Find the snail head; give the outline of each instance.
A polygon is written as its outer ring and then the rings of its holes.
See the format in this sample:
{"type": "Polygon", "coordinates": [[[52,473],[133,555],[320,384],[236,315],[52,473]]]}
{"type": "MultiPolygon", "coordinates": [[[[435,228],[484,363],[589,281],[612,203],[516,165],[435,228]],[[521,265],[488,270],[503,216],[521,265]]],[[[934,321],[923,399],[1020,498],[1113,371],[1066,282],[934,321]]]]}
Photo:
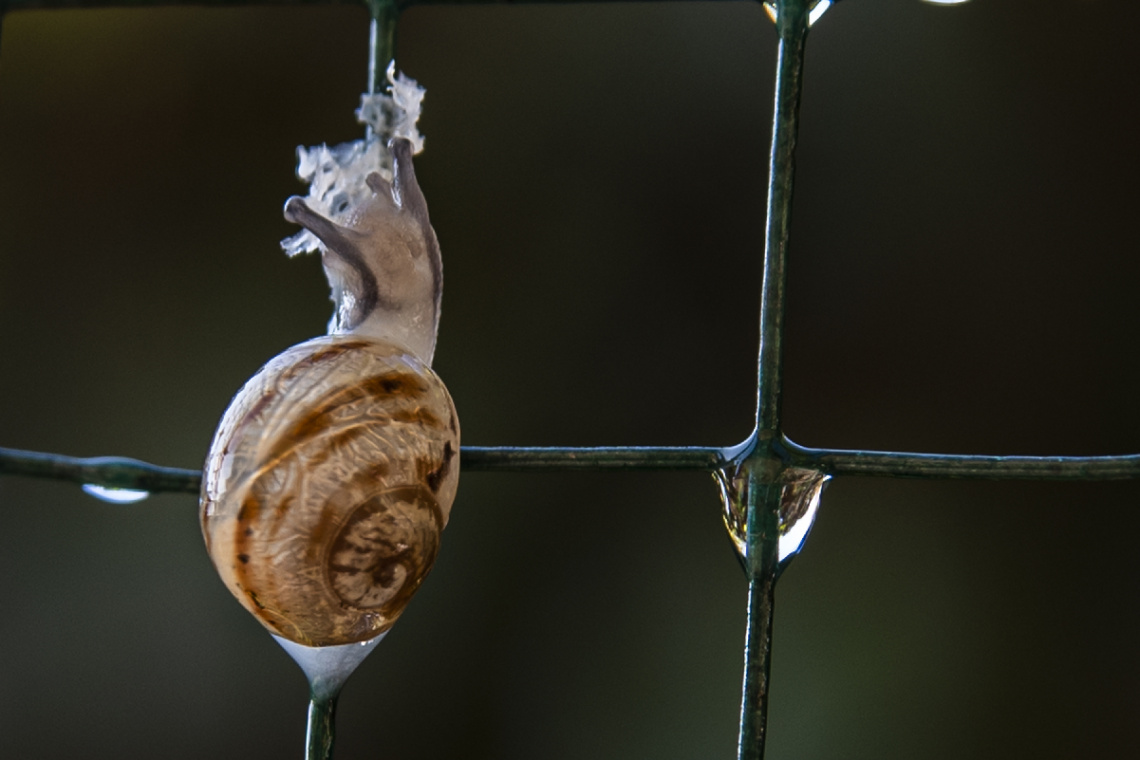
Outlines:
{"type": "Polygon", "coordinates": [[[442,287],[442,265],[437,238],[430,224],[426,202],[414,174],[411,141],[398,137],[388,143],[394,171],[391,183],[377,172],[370,173],[365,180],[371,192],[363,203],[348,212],[341,225],[312,210],[301,197],[291,197],[285,205],[285,218],[308,229],[322,242],[322,261],[336,307],[329,333],[350,333],[389,342],[407,349],[429,366],[434,352],[442,287]]]}

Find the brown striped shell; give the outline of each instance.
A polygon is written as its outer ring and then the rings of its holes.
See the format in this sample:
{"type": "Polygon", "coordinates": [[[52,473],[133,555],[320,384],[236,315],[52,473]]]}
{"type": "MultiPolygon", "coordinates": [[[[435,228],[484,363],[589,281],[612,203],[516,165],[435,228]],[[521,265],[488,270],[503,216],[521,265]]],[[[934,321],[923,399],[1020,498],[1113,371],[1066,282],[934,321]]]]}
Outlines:
{"type": "Polygon", "coordinates": [[[306,227],[320,242],[322,261],[336,307],[329,335],[294,346],[269,362],[239,392],[224,415],[206,460],[200,518],[209,553],[227,587],[271,632],[305,646],[341,645],[371,639],[391,628],[433,564],[456,491],[458,477],[459,427],[451,397],[430,366],[434,351],[442,288],[442,267],[438,244],[413,168],[411,142],[400,137],[389,143],[392,178],[373,172],[366,177],[368,193],[360,205],[341,210],[335,222],[294,197],[286,203],[285,217],[306,227]]]}
{"type": "Polygon", "coordinates": [[[246,608],[273,633],[307,646],[325,646],[369,640],[392,626],[432,566],[457,488],[459,429],[452,399],[435,373],[411,353],[387,343],[345,333],[317,338],[293,347],[273,359],[245,384],[226,412],[208,455],[203,483],[201,519],[208,551],[225,584],[246,608]]]}

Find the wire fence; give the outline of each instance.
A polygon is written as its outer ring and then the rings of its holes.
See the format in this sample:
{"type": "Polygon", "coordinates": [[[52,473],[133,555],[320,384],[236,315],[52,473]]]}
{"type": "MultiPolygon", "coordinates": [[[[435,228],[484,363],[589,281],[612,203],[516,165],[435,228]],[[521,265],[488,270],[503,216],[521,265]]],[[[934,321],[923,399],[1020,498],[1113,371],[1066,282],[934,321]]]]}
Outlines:
{"type": "MultiPolygon", "coordinates": [[[[462,447],[461,468],[473,471],[566,471],[587,469],[692,470],[715,473],[722,485],[727,525],[734,538],[750,586],[738,749],[738,760],[762,759],[766,737],[774,589],[780,574],[800,545],[781,544],[805,515],[810,528],[811,509],[797,483],[823,483],[824,478],[856,475],[882,477],[1059,480],[1128,479],[1140,476],[1140,456],[1052,457],[957,455],[822,449],[800,446],[784,436],[781,415],[786,268],[805,49],[809,27],[830,5],[829,1],[781,0],[769,7],[779,39],[765,228],[755,426],[747,441],[722,447],[462,447]]],[[[54,479],[118,489],[198,493],[201,473],[113,457],[87,459],[0,448],[0,473],[54,479]]],[[[372,66],[391,57],[399,12],[414,3],[390,4],[376,0],[368,4],[374,23],[372,66]]],[[[19,2],[10,0],[2,10],[129,5],[167,5],[176,3],[19,2]]],[[[238,0],[208,5],[249,4],[238,0]]],[[[818,498],[818,487],[806,499],[818,498]]]]}

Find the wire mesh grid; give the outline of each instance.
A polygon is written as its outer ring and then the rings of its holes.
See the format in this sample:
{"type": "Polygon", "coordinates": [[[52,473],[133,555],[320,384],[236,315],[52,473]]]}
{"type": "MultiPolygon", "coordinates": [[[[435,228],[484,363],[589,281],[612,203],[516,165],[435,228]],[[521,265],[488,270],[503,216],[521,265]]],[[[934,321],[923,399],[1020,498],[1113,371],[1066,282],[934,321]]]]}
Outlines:
{"type": "MultiPolygon", "coordinates": [[[[507,450],[467,449],[464,461],[465,468],[541,469],[585,465],[589,467],[607,466],[712,469],[723,467],[743,470],[747,476],[739,496],[750,523],[751,561],[745,563],[754,586],[765,593],[754,593],[749,626],[752,649],[747,659],[752,686],[747,682],[740,757],[758,757],[762,751],[764,701],[761,686],[766,680],[767,660],[764,651],[770,623],[767,595],[777,573],[774,544],[779,513],[771,494],[781,468],[793,464],[840,474],[876,474],[993,477],[1131,477],[1137,464],[1134,456],[1078,460],[945,457],[933,459],[886,454],[823,452],[797,447],[781,439],[779,419],[779,351],[772,347],[781,334],[783,257],[771,254],[766,258],[764,312],[761,361],[759,433],[748,446],[725,448],[622,450],[507,450]],[[767,535],[767,544],[755,543],[767,535]]],[[[775,213],[769,213],[768,251],[776,251],[786,244],[791,174],[790,164],[780,165],[781,156],[790,161],[789,135],[794,135],[801,61],[797,53],[806,32],[806,4],[782,4],[780,85],[785,99],[777,99],[775,144],[789,146],[789,150],[777,151],[771,186],[775,213]]],[[[103,471],[97,477],[86,471],[68,477],[86,482],[142,485],[159,491],[173,484],[172,490],[185,489],[187,473],[168,473],[174,480],[166,484],[145,481],[152,476],[149,470],[141,475],[129,472],[122,481],[114,472],[103,471]]],[[[5,469],[31,474],[40,467],[41,458],[5,451],[5,469]]],[[[53,457],[40,472],[59,478],[68,463],[53,457]]]]}

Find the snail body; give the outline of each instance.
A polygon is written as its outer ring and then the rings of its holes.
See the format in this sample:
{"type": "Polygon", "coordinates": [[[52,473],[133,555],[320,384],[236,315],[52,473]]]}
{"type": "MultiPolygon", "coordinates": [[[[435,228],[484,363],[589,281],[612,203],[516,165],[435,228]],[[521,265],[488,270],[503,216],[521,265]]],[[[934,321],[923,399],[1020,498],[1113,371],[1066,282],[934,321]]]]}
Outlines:
{"type": "Polygon", "coordinates": [[[394,168],[391,184],[375,172],[367,177],[372,196],[339,225],[313,211],[298,197],[286,203],[286,217],[305,226],[322,241],[322,259],[337,307],[327,335],[293,346],[268,362],[238,393],[223,417],[208,455],[203,483],[201,521],[209,554],[228,589],[272,633],[305,646],[330,646],[370,640],[390,629],[433,565],[458,482],[459,424],[449,393],[431,367],[443,278],[438,246],[412,166],[410,142],[396,139],[391,146],[394,168]]]}

